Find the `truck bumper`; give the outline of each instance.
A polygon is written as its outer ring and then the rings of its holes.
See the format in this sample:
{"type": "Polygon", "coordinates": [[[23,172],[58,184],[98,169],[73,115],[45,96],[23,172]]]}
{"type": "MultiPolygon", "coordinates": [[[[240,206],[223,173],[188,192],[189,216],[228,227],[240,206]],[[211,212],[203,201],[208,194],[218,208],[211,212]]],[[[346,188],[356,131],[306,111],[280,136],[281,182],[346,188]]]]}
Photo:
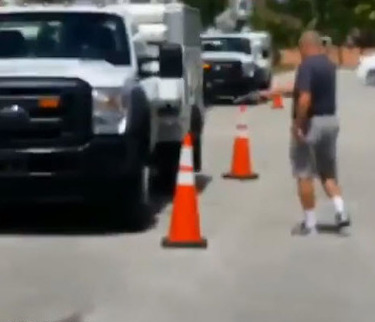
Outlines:
{"type": "Polygon", "coordinates": [[[257,89],[257,82],[255,77],[241,77],[243,78],[231,79],[223,79],[209,78],[205,79],[204,90],[206,96],[229,96],[234,97],[247,94],[249,92],[257,89]]]}
{"type": "Polygon", "coordinates": [[[88,198],[95,193],[107,192],[118,182],[136,173],[139,166],[139,157],[137,160],[137,142],[121,137],[98,137],[83,146],[57,149],[0,150],[0,202],[17,201],[55,201],[88,198]]]}

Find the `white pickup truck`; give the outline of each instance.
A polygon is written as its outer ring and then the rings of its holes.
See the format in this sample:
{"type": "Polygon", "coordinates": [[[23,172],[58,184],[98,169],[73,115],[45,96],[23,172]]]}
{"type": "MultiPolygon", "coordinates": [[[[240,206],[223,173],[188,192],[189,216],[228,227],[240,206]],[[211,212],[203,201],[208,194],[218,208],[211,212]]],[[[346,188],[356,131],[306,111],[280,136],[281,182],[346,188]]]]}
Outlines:
{"type": "Polygon", "coordinates": [[[200,145],[204,121],[204,112],[202,88],[203,82],[200,43],[200,11],[181,4],[140,4],[116,3],[98,5],[73,3],[56,5],[8,5],[0,8],[0,115],[0,191],[3,201],[44,200],[79,197],[89,201],[115,205],[130,215],[129,219],[137,221],[138,216],[130,216],[138,207],[147,187],[146,169],[150,168],[169,183],[174,183],[181,143],[188,130],[193,134],[195,147],[195,166],[198,171],[201,165],[200,145]],[[152,44],[157,49],[155,57],[147,54],[152,44]]]}
{"type": "Polygon", "coordinates": [[[228,97],[235,98],[260,88],[264,89],[269,87],[272,79],[272,57],[271,38],[269,34],[265,32],[237,32],[233,33],[209,32],[201,35],[201,39],[203,52],[204,70],[204,89],[206,102],[210,103],[218,97],[228,97]]]}

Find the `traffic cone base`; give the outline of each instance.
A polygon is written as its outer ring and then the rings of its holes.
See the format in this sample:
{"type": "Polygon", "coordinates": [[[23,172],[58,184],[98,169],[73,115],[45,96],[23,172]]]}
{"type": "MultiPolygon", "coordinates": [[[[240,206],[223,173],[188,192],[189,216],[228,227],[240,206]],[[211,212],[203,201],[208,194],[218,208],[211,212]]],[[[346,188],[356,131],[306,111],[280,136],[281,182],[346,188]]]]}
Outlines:
{"type": "Polygon", "coordinates": [[[165,248],[207,248],[208,244],[206,239],[204,238],[199,239],[201,240],[193,241],[185,241],[187,242],[181,241],[172,241],[167,238],[169,237],[166,237],[162,239],[162,246],[165,248]]]}
{"type": "Polygon", "coordinates": [[[226,173],[228,174],[224,174],[221,176],[225,179],[235,179],[244,181],[247,180],[255,180],[259,178],[259,174],[255,173],[248,175],[241,176],[232,174],[230,173],[226,173]]]}

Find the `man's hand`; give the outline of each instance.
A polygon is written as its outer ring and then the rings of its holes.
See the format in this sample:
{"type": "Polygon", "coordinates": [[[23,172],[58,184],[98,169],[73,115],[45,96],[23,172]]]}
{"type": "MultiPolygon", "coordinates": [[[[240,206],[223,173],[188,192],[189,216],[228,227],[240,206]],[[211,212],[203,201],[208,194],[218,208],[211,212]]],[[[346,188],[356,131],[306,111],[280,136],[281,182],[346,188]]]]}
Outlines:
{"type": "Polygon", "coordinates": [[[299,142],[303,142],[305,141],[306,131],[306,125],[296,120],[294,120],[292,126],[292,134],[297,141],[299,142]]]}
{"type": "Polygon", "coordinates": [[[302,129],[298,127],[295,125],[293,125],[292,128],[292,134],[295,139],[299,142],[303,142],[304,141],[304,137],[305,137],[302,129]]]}
{"type": "Polygon", "coordinates": [[[270,99],[276,95],[279,95],[288,96],[292,95],[294,89],[294,85],[292,82],[282,86],[274,87],[270,89],[261,91],[259,91],[259,95],[261,98],[265,98],[270,99]]]}
{"type": "Polygon", "coordinates": [[[274,96],[276,95],[276,91],[272,89],[270,90],[263,90],[258,92],[259,97],[265,99],[270,99],[274,96]]]}

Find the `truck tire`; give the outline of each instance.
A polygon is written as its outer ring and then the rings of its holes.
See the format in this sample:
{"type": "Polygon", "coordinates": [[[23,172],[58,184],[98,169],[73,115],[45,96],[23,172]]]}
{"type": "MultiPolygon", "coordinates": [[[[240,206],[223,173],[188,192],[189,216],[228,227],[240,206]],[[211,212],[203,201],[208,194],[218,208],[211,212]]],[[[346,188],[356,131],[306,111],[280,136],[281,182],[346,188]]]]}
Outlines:
{"type": "Polygon", "coordinates": [[[128,150],[131,150],[134,154],[129,160],[128,166],[130,167],[129,175],[125,177],[120,184],[118,189],[114,194],[114,209],[117,210],[120,220],[129,230],[134,231],[142,230],[149,225],[150,219],[150,214],[148,208],[148,202],[147,197],[150,191],[151,180],[149,170],[147,172],[149,160],[149,131],[148,122],[144,122],[143,132],[139,133],[137,138],[129,139],[128,144],[130,144],[128,150]]]}
{"type": "Polygon", "coordinates": [[[151,218],[146,198],[149,193],[150,178],[148,172],[145,171],[146,166],[139,162],[137,167],[132,171],[127,174],[120,174],[116,177],[105,178],[98,180],[88,182],[88,194],[86,197],[86,202],[95,209],[100,209],[99,214],[103,215],[105,220],[116,227],[123,227],[131,231],[138,231],[144,229],[149,223],[151,218]]]}
{"type": "Polygon", "coordinates": [[[166,143],[159,144],[156,149],[155,162],[155,166],[157,171],[157,175],[155,179],[155,182],[159,190],[164,191],[168,193],[173,192],[175,187],[178,169],[181,146],[181,142],[172,142],[166,143]]]}
{"type": "Polygon", "coordinates": [[[190,129],[192,135],[193,143],[193,160],[194,170],[197,172],[201,171],[202,165],[202,144],[201,135],[202,137],[203,124],[201,116],[198,107],[194,106],[192,110],[192,113],[190,129]]]}
{"type": "Polygon", "coordinates": [[[194,171],[196,172],[200,172],[202,168],[202,147],[201,134],[198,134],[193,136],[193,157],[194,171]]]}
{"type": "Polygon", "coordinates": [[[126,178],[119,184],[114,194],[112,209],[116,221],[127,228],[127,230],[134,231],[139,231],[148,227],[150,223],[151,217],[148,207],[148,205],[145,201],[145,197],[148,192],[148,183],[146,186],[146,180],[144,177],[144,169],[126,178]]]}
{"type": "Polygon", "coordinates": [[[110,216],[114,223],[125,226],[131,230],[140,230],[148,224],[149,214],[144,200],[145,193],[148,193],[149,186],[149,182],[144,179],[145,171],[150,155],[150,106],[146,96],[142,89],[138,86],[132,89],[128,97],[129,110],[128,115],[128,127],[126,131],[126,140],[125,140],[127,155],[126,159],[123,164],[123,171],[116,179],[104,186],[106,198],[105,203],[106,207],[111,208],[110,216]]]}

